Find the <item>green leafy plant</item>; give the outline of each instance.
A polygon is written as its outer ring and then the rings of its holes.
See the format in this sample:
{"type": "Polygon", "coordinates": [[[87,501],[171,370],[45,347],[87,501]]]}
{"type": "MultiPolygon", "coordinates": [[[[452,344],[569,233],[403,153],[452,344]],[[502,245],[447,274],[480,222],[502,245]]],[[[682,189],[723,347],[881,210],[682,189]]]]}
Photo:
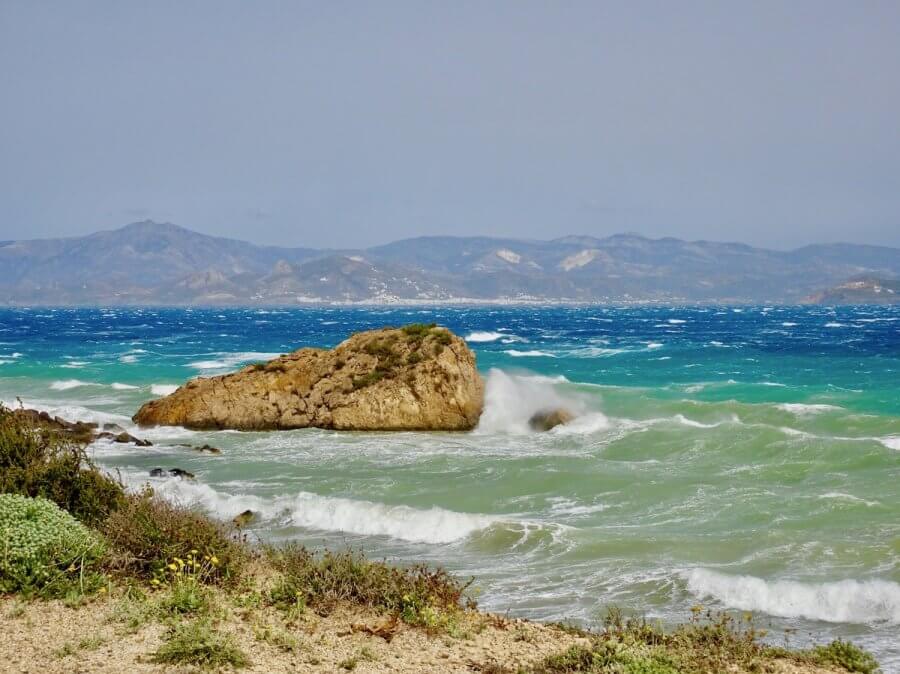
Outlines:
{"type": "Polygon", "coordinates": [[[51,501],[41,498],[32,498],[16,494],[0,494],[0,592],[39,593],[43,596],[64,596],[75,588],[82,593],[99,587],[97,569],[104,550],[103,542],[82,524],[51,501]]]}

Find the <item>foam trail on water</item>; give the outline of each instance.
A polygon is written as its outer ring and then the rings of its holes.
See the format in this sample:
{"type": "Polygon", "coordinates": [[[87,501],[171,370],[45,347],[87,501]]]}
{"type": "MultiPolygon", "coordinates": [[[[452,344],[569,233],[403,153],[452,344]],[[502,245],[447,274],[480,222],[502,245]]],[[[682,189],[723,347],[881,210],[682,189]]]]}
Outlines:
{"type": "Polygon", "coordinates": [[[686,574],[688,590],[701,599],[714,599],[731,608],[762,612],[779,617],[804,618],[836,623],[855,623],[862,624],[884,622],[895,624],[900,623],[900,583],[883,580],[847,580],[819,583],[807,583],[795,581],[771,581],[748,575],[729,575],[696,567],[686,574]]]}
{"type": "Polygon", "coordinates": [[[220,492],[207,485],[174,478],[157,481],[128,474],[124,479],[131,488],[151,481],[156,492],[168,499],[182,504],[199,505],[218,517],[229,519],[248,509],[258,513],[265,519],[285,518],[295,525],[313,529],[373,536],[386,536],[406,541],[438,544],[454,542],[495,523],[497,519],[486,515],[456,512],[437,507],[422,509],[401,505],[390,505],[369,501],[319,495],[308,492],[266,499],[256,496],[220,492]]]}

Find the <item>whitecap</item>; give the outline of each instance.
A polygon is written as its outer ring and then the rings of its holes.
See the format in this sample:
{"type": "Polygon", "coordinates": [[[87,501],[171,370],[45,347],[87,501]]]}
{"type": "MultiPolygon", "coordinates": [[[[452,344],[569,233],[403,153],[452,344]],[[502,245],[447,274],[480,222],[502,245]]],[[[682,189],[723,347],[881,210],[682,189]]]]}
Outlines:
{"type": "Polygon", "coordinates": [[[120,357],[119,360],[120,362],[128,364],[137,362],[138,358],[137,355],[128,354],[120,357]]]}
{"type": "Polygon", "coordinates": [[[663,347],[663,343],[653,342],[648,342],[646,346],[647,346],[648,349],[657,349],[663,347]]]}
{"type": "Polygon", "coordinates": [[[672,318],[674,319],[668,319],[667,323],[675,325],[682,324],[686,323],[686,320],[680,319],[676,319],[672,318]]]}
{"type": "Polygon", "coordinates": [[[469,342],[474,342],[478,343],[495,341],[504,337],[509,338],[509,335],[505,335],[499,332],[487,331],[474,331],[465,337],[465,340],[469,342]]]}
{"type": "Polygon", "coordinates": [[[795,322],[783,322],[780,324],[784,327],[793,327],[799,325],[795,322]]]}
{"type": "Polygon", "coordinates": [[[837,322],[830,322],[825,324],[825,327],[830,328],[836,328],[845,327],[845,324],[844,324],[837,322]]]}
{"type": "Polygon", "coordinates": [[[132,390],[140,388],[137,386],[121,383],[115,382],[110,386],[116,390],[132,390]]]}
{"type": "Polygon", "coordinates": [[[503,352],[513,357],[544,357],[555,358],[555,355],[544,351],[536,350],[531,350],[523,351],[510,349],[503,352]]]}
{"type": "Polygon", "coordinates": [[[817,498],[822,499],[829,499],[863,503],[867,506],[874,506],[878,505],[878,501],[868,501],[853,495],[841,492],[827,492],[829,493],[822,494],[817,498]]]}
{"type": "Polygon", "coordinates": [[[166,396],[171,394],[175,392],[179,387],[178,385],[166,384],[153,384],[150,388],[152,394],[159,396],[166,396]]]}
{"type": "Polygon", "coordinates": [[[834,410],[841,410],[842,408],[837,406],[826,404],[813,404],[791,403],[781,403],[774,406],[784,411],[789,412],[798,416],[806,416],[834,410]]]}
{"type": "Polygon", "coordinates": [[[900,451],[900,436],[885,436],[887,437],[878,438],[878,441],[886,447],[892,449],[900,451]]]}
{"type": "Polygon", "coordinates": [[[837,623],[855,623],[864,624],[881,622],[900,623],[900,583],[883,580],[844,580],[831,582],[813,583],[784,580],[769,580],[747,575],[729,575],[696,567],[685,574],[689,591],[700,599],[714,599],[731,608],[762,612],[779,617],[802,618],[837,623]]]}
{"type": "Polygon", "coordinates": [[[230,354],[220,354],[222,357],[218,359],[197,361],[189,363],[188,366],[197,369],[204,370],[221,369],[230,368],[245,362],[256,361],[267,361],[282,355],[277,353],[255,352],[241,352],[230,354]]]}
{"type": "Polygon", "coordinates": [[[406,541],[436,544],[449,543],[460,540],[499,521],[497,518],[481,514],[458,512],[436,507],[425,509],[331,496],[326,496],[304,491],[294,495],[265,499],[257,496],[219,492],[208,485],[172,478],[157,481],[127,475],[127,483],[132,486],[151,481],[157,493],[170,500],[181,503],[199,505],[221,519],[230,519],[247,509],[259,512],[264,519],[284,519],[297,526],[319,530],[371,536],[385,536],[406,541]]]}
{"type": "Polygon", "coordinates": [[[50,384],[50,388],[53,390],[63,391],[79,387],[88,386],[100,386],[100,384],[90,382],[86,382],[75,379],[68,380],[61,380],[55,381],[50,384]]]}

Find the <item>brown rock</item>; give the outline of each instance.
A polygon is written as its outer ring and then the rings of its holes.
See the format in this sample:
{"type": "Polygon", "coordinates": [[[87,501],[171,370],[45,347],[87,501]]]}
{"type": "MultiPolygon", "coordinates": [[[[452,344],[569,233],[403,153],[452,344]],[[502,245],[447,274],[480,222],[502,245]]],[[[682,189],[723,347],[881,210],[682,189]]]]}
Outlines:
{"type": "Polygon", "coordinates": [[[533,430],[540,431],[548,431],[555,427],[572,421],[576,416],[564,408],[556,408],[552,409],[542,410],[535,413],[529,420],[529,425],[533,430]]]}
{"type": "Polygon", "coordinates": [[[477,424],[483,406],[483,383],[475,367],[475,357],[465,342],[445,329],[433,326],[414,325],[357,333],[332,350],[304,348],[265,363],[248,366],[233,374],[192,380],[170,395],[144,404],[133,418],[140,425],[179,425],[196,429],[274,430],[313,427],[346,430],[470,430],[477,424]]]}

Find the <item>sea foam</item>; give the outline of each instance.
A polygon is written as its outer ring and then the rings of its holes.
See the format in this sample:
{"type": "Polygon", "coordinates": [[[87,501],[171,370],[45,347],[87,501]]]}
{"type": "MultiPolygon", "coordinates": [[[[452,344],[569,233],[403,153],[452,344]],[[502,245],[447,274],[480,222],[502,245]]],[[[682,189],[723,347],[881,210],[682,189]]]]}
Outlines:
{"type": "Polygon", "coordinates": [[[164,384],[152,384],[150,388],[152,394],[158,396],[165,396],[175,392],[178,388],[178,385],[164,384]]]}
{"type": "Polygon", "coordinates": [[[832,582],[812,583],[783,580],[771,581],[748,575],[729,575],[701,568],[695,568],[686,573],[687,589],[700,599],[714,599],[731,608],[761,612],[780,617],[803,618],[838,623],[900,623],[900,583],[883,580],[844,580],[832,582]]]}
{"type": "MultiPolygon", "coordinates": [[[[485,515],[457,512],[437,507],[422,509],[401,505],[391,505],[370,501],[320,495],[302,491],[294,495],[266,499],[251,495],[221,493],[210,486],[174,478],[153,482],[155,491],[171,501],[188,505],[199,505],[218,517],[229,519],[248,509],[258,512],[264,519],[277,520],[312,529],[372,536],[385,536],[406,541],[436,544],[449,543],[462,539],[497,522],[496,518],[485,515]]],[[[133,487],[150,480],[131,476],[125,479],[133,487]]]]}
{"type": "Polygon", "coordinates": [[[505,335],[502,333],[490,331],[474,331],[465,337],[465,340],[469,342],[479,343],[495,341],[505,337],[509,339],[510,335],[505,335]]]}

